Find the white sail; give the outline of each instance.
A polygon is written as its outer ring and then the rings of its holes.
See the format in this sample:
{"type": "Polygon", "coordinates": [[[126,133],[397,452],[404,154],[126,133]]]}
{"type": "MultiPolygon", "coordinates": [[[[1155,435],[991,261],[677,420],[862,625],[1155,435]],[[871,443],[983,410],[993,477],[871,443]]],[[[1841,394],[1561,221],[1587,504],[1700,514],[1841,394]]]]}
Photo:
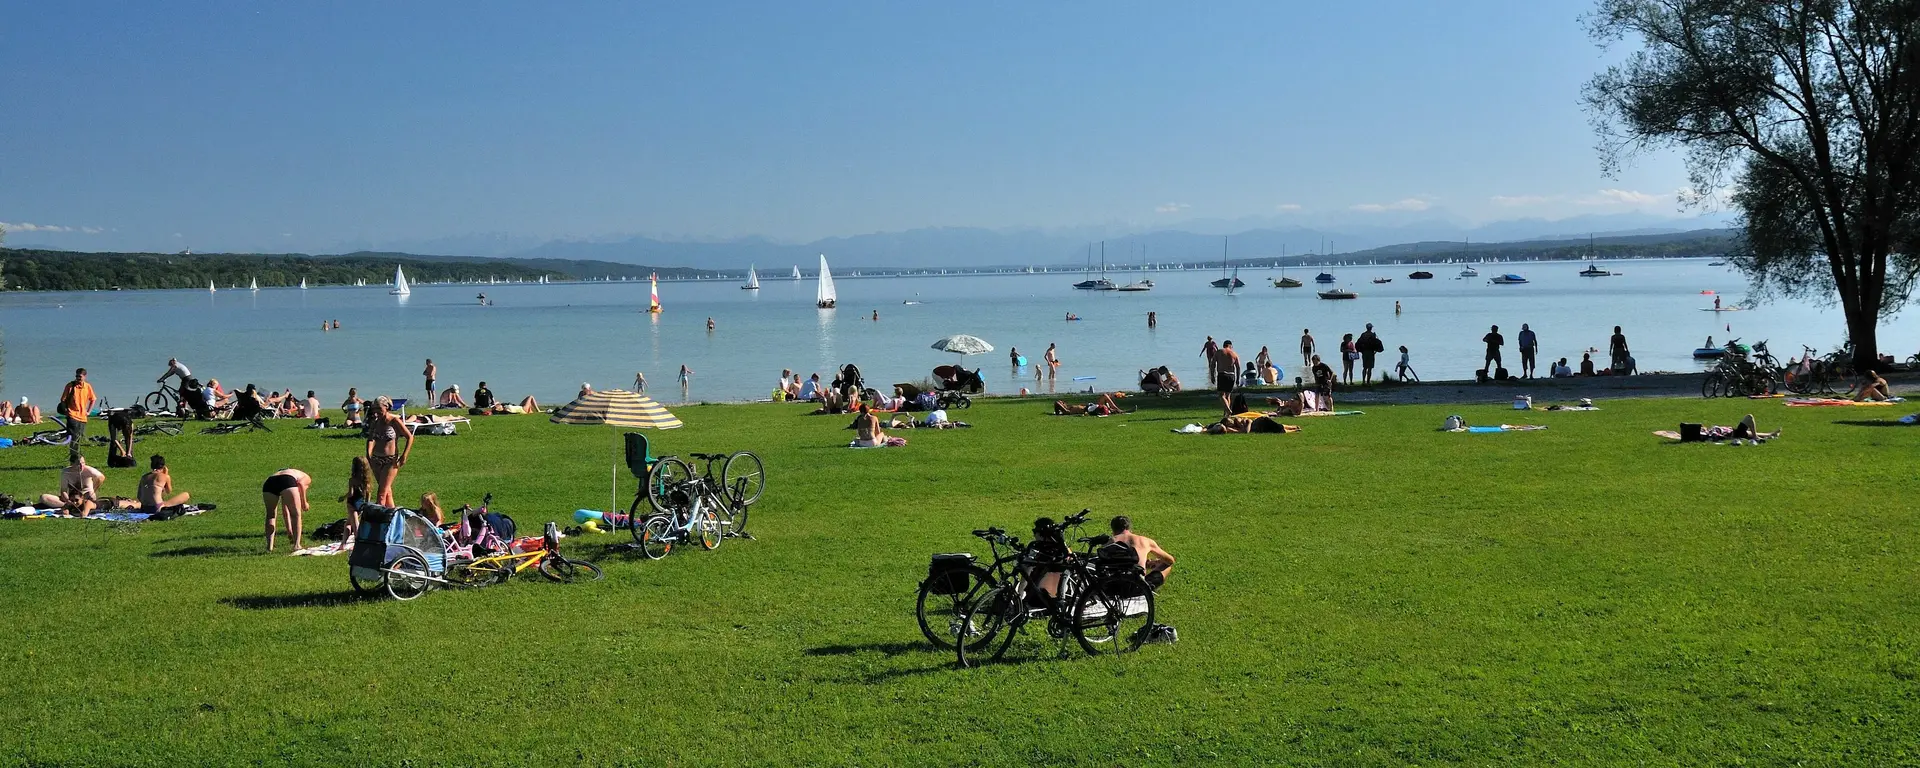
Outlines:
{"type": "Polygon", "coordinates": [[[822,308],[833,308],[837,303],[837,295],[830,270],[823,253],[819,258],[819,267],[817,297],[817,307],[822,308]]]}
{"type": "Polygon", "coordinates": [[[410,295],[410,288],[403,271],[402,267],[397,265],[392,288],[389,293],[393,295],[410,295]]]}
{"type": "Polygon", "coordinates": [[[757,276],[757,271],[753,265],[750,265],[749,273],[746,282],[743,286],[743,289],[756,290],[761,287],[757,276]]]}
{"type": "Polygon", "coordinates": [[[257,278],[253,278],[250,283],[250,291],[258,291],[259,287],[257,282],[257,278]]]}
{"type": "Polygon", "coordinates": [[[791,280],[798,281],[802,279],[802,275],[796,264],[792,270],[792,275],[791,280]]]}
{"type": "Polygon", "coordinates": [[[300,289],[305,290],[308,288],[307,280],[303,277],[300,285],[300,289]]]}
{"type": "Polygon", "coordinates": [[[211,279],[209,282],[209,293],[217,292],[217,288],[211,279]]]}

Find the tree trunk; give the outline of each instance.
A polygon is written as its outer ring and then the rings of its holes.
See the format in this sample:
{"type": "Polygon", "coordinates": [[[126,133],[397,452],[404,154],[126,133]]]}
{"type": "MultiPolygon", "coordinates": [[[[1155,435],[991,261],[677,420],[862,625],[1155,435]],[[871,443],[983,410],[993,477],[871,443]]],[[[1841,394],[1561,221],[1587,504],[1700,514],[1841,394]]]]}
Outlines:
{"type": "Polygon", "coordinates": [[[1877,327],[1879,322],[1879,302],[1871,297],[1861,297],[1858,301],[1859,310],[1847,312],[1846,322],[1853,351],[1853,360],[1856,371],[1878,367],[1877,327]],[[1871,303],[1871,307],[1861,306],[1871,303]]]}

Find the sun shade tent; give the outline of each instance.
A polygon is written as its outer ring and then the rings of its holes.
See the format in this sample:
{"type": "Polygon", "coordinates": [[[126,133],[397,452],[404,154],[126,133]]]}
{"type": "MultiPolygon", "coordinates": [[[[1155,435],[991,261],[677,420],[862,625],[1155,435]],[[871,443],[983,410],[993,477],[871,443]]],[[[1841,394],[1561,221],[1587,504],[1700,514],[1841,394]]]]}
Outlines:
{"type": "Polygon", "coordinates": [[[933,349],[964,355],[983,354],[994,350],[993,346],[984,340],[970,335],[961,334],[943,338],[937,341],[932,345],[933,349]]]}
{"type": "MultiPolygon", "coordinates": [[[[650,429],[671,429],[683,426],[682,422],[661,405],[645,395],[618,389],[593,391],[557,409],[549,420],[555,423],[574,425],[605,425],[619,427],[650,429]]],[[[621,450],[616,442],[616,457],[613,465],[609,512],[618,508],[617,482],[621,450]]]]}

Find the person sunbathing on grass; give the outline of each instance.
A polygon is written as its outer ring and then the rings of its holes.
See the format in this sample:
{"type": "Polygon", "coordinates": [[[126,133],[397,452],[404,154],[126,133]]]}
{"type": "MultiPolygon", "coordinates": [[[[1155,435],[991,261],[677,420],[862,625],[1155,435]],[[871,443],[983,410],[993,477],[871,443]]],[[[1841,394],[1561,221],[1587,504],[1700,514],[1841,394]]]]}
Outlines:
{"type": "Polygon", "coordinates": [[[1887,382],[1876,370],[1868,369],[1862,373],[1862,380],[1858,388],[1858,393],[1854,400],[1858,402],[1867,402],[1886,401],[1891,399],[1891,393],[1887,382]]]}
{"type": "Polygon", "coordinates": [[[101,471],[86,464],[84,456],[76,451],[70,458],[70,464],[60,472],[60,490],[58,494],[42,494],[41,509],[56,509],[73,516],[86,516],[102,507],[97,493],[105,478],[101,471]]]}
{"type": "Polygon", "coordinates": [[[1071,405],[1061,401],[1056,401],[1054,405],[1054,415],[1077,415],[1100,416],[1110,415],[1124,412],[1115,400],[1112,394],[1102,395],[1099,401],[1083,405],[1075,404],[1071,405]]]}

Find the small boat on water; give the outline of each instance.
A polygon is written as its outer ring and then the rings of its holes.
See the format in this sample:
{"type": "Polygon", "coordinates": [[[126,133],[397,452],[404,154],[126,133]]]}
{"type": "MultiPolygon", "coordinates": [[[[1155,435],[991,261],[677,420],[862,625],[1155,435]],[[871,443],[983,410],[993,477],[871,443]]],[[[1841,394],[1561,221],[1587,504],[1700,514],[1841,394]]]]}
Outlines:
{"type": "Polygon", "coordinates": [[[1717,260],[1708,263],[1708,266],[1726,266],[1728,262],[1721,260],[1717,260]]]}
{"type": "Polygon", "coordinates": [[[1087,278],[1072,285],[1075,289],[1084,290],[1109,291],[1118,290],[1119,286],[1105,276],[1107,269],[1104,256],[1104,240],[1101,244],[1101,252],[1102,270],[1099,277],[1093,277],[1091,271],[1092,249],[1089,244],[1087,267],[1088,271],[1087,278]]]}
{"type": "Polygon", "coordinates": [[[1578,273],[1581,277],[1599,277],[1612,276],[1613,273],[1596,265],[1590,263],[1587,267],[1578,273]]]}
{"type": "Polygon", "coordinates": [[[1282,277],[1271,281],[1274,288],[1294,288],[1301,287],[1305,284],[1296,279],[1288,277],[1282,277]]]}
{"type": "Polygon", "coordinates": [[[388,292],[392,295],[404,296],[410,295],[411,291],[402,267],[397,265],[393,285],[394,287],[388,292]]]}
{"type": "Polygon", "coordinates": [[[1419,280],[1433,279],[1433,275],[1431,272],[1422,270],[1423,271],[1416,271],[1409,274],[1408,279],[1419,280]]]}
{"type": "Polygon", "coordinates": [[[1119,286],[1116,290],[1123,292],[1143,292],[1152,290],[1154,283],[1150,280],[1142,280],[1119,286]]]}
{"type": "Polygon", "coordinates": [[[1529,282],[1525,277],[1512,273],[1507,273],[1492,278],[1490,282],[1497,285],[1525,284],[1529,282]]]}
{"type": "Polygon", "coordinates": [[[252,278],[250,282],[250,286],[249,290],[256,292],[260,289],[257,282],[257,278],[252,278]]]}
{"type": "Polygon", "coordinates": [[[1321,291],[1317,293],[1318,298],[1325,300],[1349,300],[1358,298],[1358,294],[1345,289],[1331,289],[1333,290],[1321,291]]]}
{"type": "Polygon", "coordinates": [[[1235,288],[1244,287],[1246,283],[1235,276],[1213,280],[1210,284],[1214,288],[1227,288],[1231,289],[1235,288]]]}
{"type": "Polygon", "coordinates": [[[837,295],[832,277],[825,257],[823,253],[819,257],[819,270],[816,303],[818,309],[834,309],[837,305],[837,295]]]}
{"type": "Polygon", "coordinates": [[[1469,265],[1460,271],[1458,276],[1462,278],[1467,278],[1478,277],[1480,274],[1475,267],[1469,265]]]}
{"type": "Polygon", "coordinates": [[[1372,279],[1372,283],[1377,284],[1386,284],[1392,282],[1392,278],[1379,277],[1372,279]]]}
{"type": "Polygon", "coordinates": [[[1726,349],[1718,347],[1704,347],[1696,348],[1692,353],[1692,357],[1699,360],[1718,359],[1726,355],[1726,349]]]}
{"type": "Polygon", "coordinates": [[[1329,284],[1335,282],[1335,276],[1327,272],[1323,272],[1316,275],[1315,282],[1323,284],[1329,284]]]}
{"type": "Polygon", "coordinates": [[[1210,286],[1217,288],[1224,288],[1231,291],[1242,287],[1246,284],[1237,277],[1237,266],[1231,275],[1227,274],[1229,262],[1227,256],[1227,238],[1223,237],[1223,254],[1222,263],[1223,277],[1210,282],[1210,286]]]}
{"type": "Polygon", "coordinates": [[[650,285],[650,305],[647,311],[650,314],[657,314],[662,312],[662,307],[659,301],[657,279],[657,273],[651,273],[649,277],[650,285]]]}
{"type": "Polygon", "coordinates": [[[740,287],[744,290],[760,290],[761,286],[757,276],[757,272],[754,265],[750,265],[749,273],[745,284],[740,287]]]}
{"type": "Polygon", "coordinates": [[[299,286],[302,291],[308,289],[307,279],[303,277],[300,286],[299,286]]]}

